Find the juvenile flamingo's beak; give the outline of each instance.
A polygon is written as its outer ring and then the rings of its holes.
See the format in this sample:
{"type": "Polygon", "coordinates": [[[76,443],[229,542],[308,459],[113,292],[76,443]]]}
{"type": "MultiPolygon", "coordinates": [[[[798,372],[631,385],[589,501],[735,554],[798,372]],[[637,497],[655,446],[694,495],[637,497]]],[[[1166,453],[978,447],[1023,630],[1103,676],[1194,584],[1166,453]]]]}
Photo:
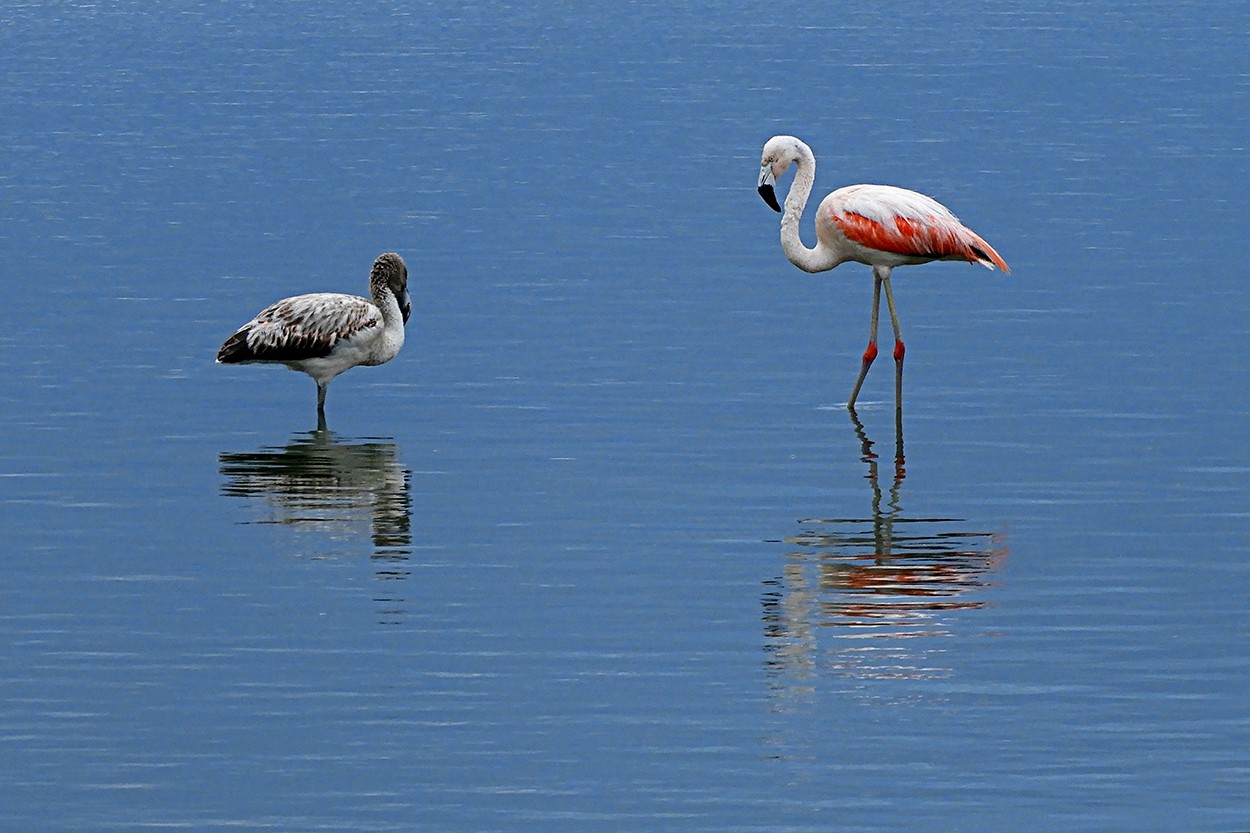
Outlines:
{"type": "Polygon", "coordinates": [[[410,317],[411,311],[411,303],[409,294],[406,288],[402,292],[402,296],[397,299],[399,304],[401,315],[404,323],[406,324],[410,317]]]}
{"type": "Polygon", "coordinates": [[[758,188],[758,192],[765,202],[776,211],[780,213],[782,209],[776,198],[774,187],[775,183],[775,177],[773,173],[771,165],[766,164],[761,166],[758,188]]]}

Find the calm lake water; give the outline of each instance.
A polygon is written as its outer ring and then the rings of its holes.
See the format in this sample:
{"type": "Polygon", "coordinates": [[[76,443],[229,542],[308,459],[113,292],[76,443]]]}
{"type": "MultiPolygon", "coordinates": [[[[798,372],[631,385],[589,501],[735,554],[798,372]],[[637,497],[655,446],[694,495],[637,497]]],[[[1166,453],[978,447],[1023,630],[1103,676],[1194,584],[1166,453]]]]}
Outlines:
{"type": "Polygon", "coordinates": [[[122,3],[9,4],[0,14],[0,260],[6,273],[0,395],[0,829],[7,830],[1235,831],[1250,828],[1250,336],[1245,239],[1250,9],[1194,2],[900,4],[838,10],[805,4],[331,4],[122,3]],[[865,266],[810,277],[789,265],[778,247],[778,218],[754,194],[761,146],[774,133],[801,135],[818,154],[817,196],[849,182],[893,182],[933,194],[991,242],[1014,268],[1010,277],[949,262],[897,271],[894,283],[909,350],[900,436],[888,356],[871,373],[854,420],[844,407],[866,339],[872,285],[865,266]],[[372,258],[391,249],[407,258],[414,305],[405,351],[387,366],[349,371],[329,388],[329,431],[316,432],[314,383],[279,368],[214,366],[218,344],[269,301],[314,289],[363,293],[372,258]]]}

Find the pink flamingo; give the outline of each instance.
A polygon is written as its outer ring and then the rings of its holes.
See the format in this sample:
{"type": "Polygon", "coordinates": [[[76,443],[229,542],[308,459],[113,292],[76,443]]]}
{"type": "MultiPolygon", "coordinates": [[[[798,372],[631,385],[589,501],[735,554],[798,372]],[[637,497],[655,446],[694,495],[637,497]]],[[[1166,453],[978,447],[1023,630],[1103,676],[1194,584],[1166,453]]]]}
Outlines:
{"type": "Polygon", "coordinates": [[[800,239],[798,225],[814,184],[815,158],[810,148],[796,137],[783,135],[772,138],[763,146],[758,191],[768,205],[782,214],[780,242],[788,259],[802,270],[812,273],[829,270],[848,260],[871,265],[875,282],[869,342],[863,356],[861,369],[846,407],[852,411],[868,370],[876,356],[880,297],[883,285],[895,337],[896,403],[901,395],[901,376],[905,350],[890,283],[891,270],[896,266],[920,264],[938,260],[962,260],[1009,272],[1009,266],[985,240],[962,224],[950,210],[926,195],[893,186],[860,184],[840,188],[823,198],[815,217],[817,245],[808,249],[800,239]],[[774,183],[794,163],[797,172],[785,200],[784,213],[775,196],[774,183]]]}

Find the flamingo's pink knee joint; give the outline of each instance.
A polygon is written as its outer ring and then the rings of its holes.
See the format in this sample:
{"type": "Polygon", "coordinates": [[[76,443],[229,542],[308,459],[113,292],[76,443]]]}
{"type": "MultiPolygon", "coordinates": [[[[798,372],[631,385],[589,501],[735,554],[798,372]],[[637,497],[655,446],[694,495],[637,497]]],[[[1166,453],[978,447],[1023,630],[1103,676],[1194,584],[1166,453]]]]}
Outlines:
{"type": "Polygon", "coordinates": [[[893,357],[897,362],[901,362],[904,358],[905,354],[905,344],[901,341],[896,341],[893,353],[893,357]]]}
{"type": "Polygon", "coordinates": [[[870,342],[867,347],[863,355],[863,362],[866,364],[870,364],[874,361],[878,354],[878,348],[876,342],[870,342]]]}

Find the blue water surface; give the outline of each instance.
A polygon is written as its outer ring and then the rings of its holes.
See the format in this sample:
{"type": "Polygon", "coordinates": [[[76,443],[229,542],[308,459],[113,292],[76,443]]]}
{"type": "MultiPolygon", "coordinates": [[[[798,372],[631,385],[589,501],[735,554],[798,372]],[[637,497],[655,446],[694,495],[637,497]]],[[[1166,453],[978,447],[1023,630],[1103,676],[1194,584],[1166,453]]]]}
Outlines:
{"type": "Polygon", "coordinates": [[[1250,827],[1250,588],[1247,271],[1240,253],[1247,189],[1247,9],[1196,2],[897,4],[886,6],[615,4],[132,3],[13,3],[0,12],[0,261],[6,273],[0,375],[0,830],[108,830],[1235,831],[1250,827]],[[754,194],[761,145],[777,132],[802,136],[817,154],[816,196],[854,181],[906,185],[939,198],[1007,258],[1010,276],[951,262],[897,270],[894,283],[908,350],[900,421],[888,354],[876,363],[854,416],[844,408],[867,339],[871,282],[862,265],[812,277],[788,264],[778,245],[778,218],[754,194]],[[364,293],[371,259],[393,249],[408,261],[414,306],[403,353],[384,367],[352,370],[330,385],[327,431],[316,431],[314,383],[281,369],[213,365],[219,343],[271,300],[313,290],[364,293]]]}

